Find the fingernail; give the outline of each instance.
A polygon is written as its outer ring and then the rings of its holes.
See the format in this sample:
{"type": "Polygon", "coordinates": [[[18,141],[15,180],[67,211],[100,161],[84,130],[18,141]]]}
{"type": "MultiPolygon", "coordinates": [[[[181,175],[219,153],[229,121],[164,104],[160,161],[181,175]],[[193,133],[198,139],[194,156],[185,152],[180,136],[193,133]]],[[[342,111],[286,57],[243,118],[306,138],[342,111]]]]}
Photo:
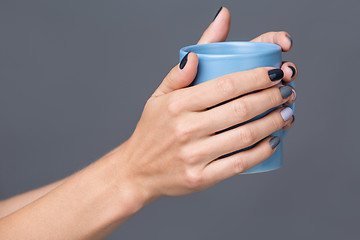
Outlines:
{"type": "Polygon", "coordinates": [[[280,113],[284,121],[286,121],[291,118],[292,114],[293,116],[293,110],[289,107],[288,107],[284,108],[284,109],[280,111],[280,113]]]}
{"type": "Polygon", "coordinates": [[[292,66],[287,66],[292,70],[292,74],[291,78],[293,78],[295,76],[296,72],[295,68],[292,66]]]}
{"type": "Polygon", "coordinates": [[[271,81],[276,81],[282,79],[284,75],[283,71],[280,69],[273,69],[269,71],[268,70],[268,74],[271,81]]]}
{"type": "Polygon", "coordinates": [[[288,40],[289,38],[290,43],[290,47],[292,47],[293,42],[291,37],[287,36],[288,40]]]}
{"type": "Polygon", "coordinates": [[[222,5],[216,14],[213,20],[214,21],[222,9],[223,8],[222,5]]]}
{"type": "Polygon", "coordinates": [[[183,58],[180,63],[180,66],[179,64],[180,69],[183,69],[185,66],[187,62],[188,54],[191,52],[188,52],[183,58]]]}
{"type": "Polygon", "coordinates": [[[276,136],[274,136],[274,138],[273,136],[269,142],[272,149],[274,149],[279,145],[280,141],[280,137],[276,136]]]}
{"type": "Polygon", "coordinates": [[[293,115],[293,119],[291,123],[294,123],[295,119],[295,115],[293,115]]]}
{"type": "Polygon", "coordinates": [[[293,92],[291,87],[288,86],[284,86],[279,88],[281,95],[283,99],[288,98],[292,93],[293,92]]]}

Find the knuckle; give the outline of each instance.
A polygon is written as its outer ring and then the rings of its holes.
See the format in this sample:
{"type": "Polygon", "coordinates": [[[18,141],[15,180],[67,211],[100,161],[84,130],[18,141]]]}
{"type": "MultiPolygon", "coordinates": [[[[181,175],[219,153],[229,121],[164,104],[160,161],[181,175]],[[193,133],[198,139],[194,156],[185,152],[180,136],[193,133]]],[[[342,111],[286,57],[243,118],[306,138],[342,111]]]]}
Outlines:
{"type": "Polygon", "coordinates": [[[219,91],[220,91],[225,95],[233,95],[236,90],[236,84],[234,80],[234,78],[230,77],[221,77],[217,82],[216,86],[219,91]]]}
{"type": "Polygon", "coordinates": [[[276,87],[274,90],[274,91],[269,92],[268,95],[268,101],[271,105],[272,106],[277,106],[281,104],[282,99],[281,94],[279,88],[276,87]]]}
{"type": "Polygon", "coordinates": [[[178,105],[178,102],[170,101],[167,105],[167,112],[168,112],[170,116],[176,116],[180,113],[178,105]]]}
{"type": "Polygon", "coordinates": [[[241,157],[241,155],[239,155],[235,157],[234,164],[234,174],[238,174],[242,172],[247,170],[248,169],[248,165],[244,158],[241,157]]]}
{"type": "Polygon", "coordinates": [[[261,73],[261,68],[255,68],[257,69],[249,70],[248,72],[248,76],[247,76],[250,81],[258,82],[257,80],[259,77],[260,71],[261,73]]]}
{"type": "Polygon", "coordinates": [[[255,82],[257,84],[257,88],[262,88],[271,84],[271,82],[269,79],[268,74],[268,70],[265,68],[256,68],[258,69],[253,69],[255,70],[251,72],[251,80],[255,82]]]}
{"type": "Polygon", "coordinates": [[[283,127],[285,124],[285,122],[283,120],[280,114],[279,112],[279,114],[280,116],[275,116],[275,115],[270,118],[271,121],[273,126],[274,126],[275,129],[279,129],[283,127]]]}
{"type": "Polygon", "coordinates": [[[187,169],[185,172],[185,182],[188,187],[192,188],[196,188],[202,185],[204,181],[204,179],[201,173],[201,171],[191,168],[193,169],[187,169]]]}
{"type": "Polygon", "coordinates": [[[193,132],[192,128],[187,124],[185,124],[181,122],[181,123],[176,124],[175,131],[174,129],[175,136],[178,142],[184,143],[189,141],[193,132]]]}
{"type": "Polygon", "coordinates": [[[166,103],[166,109],[168,113],[172,116],[177,116],[182,112],[184,107],[183,100],[181,100],[181,98],[175,95],[172,95],[168,100],[166,103]]]}
{"type": "Polygon", "coordinates": [[[176,138],[178,142],[182,143],[187,142],[193,138],[199,135],[203,127],[203,126],[198,123],[184,120],[186,119],[182,119],[175,123],[174,126],[174,130],[175,138],[176,138]]]}
{"type": "Polygon", "coordinates": [[[253,129],[249,127],[240,128],[240,129],[239,133],[241,141],[246,145],[250,145],[255,142],[256,138],[256,137],[255,133],[253,129]]]}
{"type": "Polygon", "coordinates": [[[181,146],[177,154],[177,158],[182,164],[186,164],[188,163],[189,155],[188,157],[188,152],[187,148],[183,146],[182,148],[181,146]]]}
{"type": "Polygon", "coordinates": [[[233,100],[232,109],[233,113],[240,118],[240,119],[245,118],[249,115],[249,109],[248,104],[245,100],[239,99],[234,101],[233,100]]]}
{"type": "Polygon", "coordinates": [[[204,159],[205,155],[199,150],[192,147],[193,148],[186,148],[184,147],[181,152],[181,157],[182,161],[186,164],[192,165],[197,163],[201,160],[204,159]]]}

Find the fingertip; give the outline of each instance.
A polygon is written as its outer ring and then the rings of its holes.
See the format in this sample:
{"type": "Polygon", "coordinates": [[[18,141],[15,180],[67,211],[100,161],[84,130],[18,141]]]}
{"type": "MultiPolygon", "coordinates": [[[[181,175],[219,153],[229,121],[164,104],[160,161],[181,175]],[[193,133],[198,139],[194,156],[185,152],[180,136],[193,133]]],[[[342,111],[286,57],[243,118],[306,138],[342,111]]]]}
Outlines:
{"type": "Polygon", "coordinates": [[[173,72],[172,76],[174,74],[179,76],[179,78],[182,78],[185,84],[188,85],[195,79],[197,73],[198,61],[198,55],[193,52],[188,52],[183,58],[178,65],[177,71],[173,72]]]}
{"type": "Polygon", "coordinates": [[[284,73],[283,81],[286,82],[291,82],[293,73],[291,68],[289,68],[289,66],[284,64],[281,68],[284,73]]]}
{"type": "Polygon", "coordinates": [[[179,64],[179,67],[181,70],[185,67],[188,60],[188,56],[190,52],[188,52],[182,59],[179,64]]]}
{"type": "Polygon", "coordinates": [[[221,6],[215,16],[213,20],[213,22],[218,21],[230,21],[231,17],[230,11],[225,7],[223,6],[221,6]]]}
{"type": "Polygon", "coordinates": [[[293,42],[292,37],[286,32],[282,32],[282,36],[281,43],[282,49],[284,52],[288,52],[292,48],[293,42]]]}
{"type": "Polygon", "coordinates": [[[284,77],[283,81],[287,83],[289,83],[293,81],[297,76],[298,71],[297,70],[296,66],[293,63],[289,62],[284,62],[281,68],[282,69],[284,73],[284,77]]]}
{"type": "Polygon", "coordinates": [[[283,127],[283,131],[289,130],[289,129],[293,127],[295,121],[295,117],[293,114],[291,121],[283,127]]]}
{"type": "Polygon", "coordinates": [[[290,101],[295,102],[296,100],[296,90],[291,86],[290,86],[292,89],[292,91],[294,95],[292,100],[290,101]]]}
{"type": "Polygon", "coordinates": [[[280,32],[276,32],[274,36],[274,43],[275,43],[281,46],[283,52],[287,52],[291,49],[292,45],[292,39],[289,33],[285,32],[286,31],[282,31],[280,32]]]}
{"type": "Polygon", "coordinates": [[[222,16],[224,20],[229,21],[231,20],[231,15],[229,10],[227,10],[229,9],[223,6],[222,9],[222,16]]]}
{"type": "Polygon", "coordinates": [[[290,65],[288,66],[291,70],[291,79],[295,77],[297,73],[296,68],[293,66],[290,65]]]}
{"type": "Polygon", "coordinates": [[[206,30],[204,32],[197,44],[202,44],[225,41],[228,35],[230,28],[231,20],[231,16],[229,10],[225,7],[221,7],[216,14],[213,20],[206,30]]]}
{"type": "Polygon", "coordinates": [[[196,64],[197,66],[198,62],[198,58],[197,54],[193,52],[189,52],[189,56],[188,56],[191,62],[192,60],[193,64],[196,64]]]}
{"type": "Polygon", "coordinates": [[[280,137],[276,136],[271,136],[273,137],[269,137],[269,144],[271,148],[273,151],[277,148],[280,143],[281,139],[280,141],[280,137]]]}
{"type": "Polygon", "coordinates": [[[188,52],[182,59],[178,65],[180,69],[180,70],[184,70],[192,66],[196,65],[197,68],[198,63],[198,59],[197,54],[196,54],[192,52],[188,52]]]}
{"type": "Polygon", "coordinates": [[[293,44],[293,41],[291,37],[290,36],[286,36],[290,43],[290,47],[288,48],[291,48],[293,44]]]}
{"type": "Polygon", "coordinates": [[[222,6],[220,11],[209,27],[210,31],[207,41],[208,42],[218,42],[225,41],[228,35],[230,29],[231,21],[231,16],[230,12],[226,7],[222,6]]]}

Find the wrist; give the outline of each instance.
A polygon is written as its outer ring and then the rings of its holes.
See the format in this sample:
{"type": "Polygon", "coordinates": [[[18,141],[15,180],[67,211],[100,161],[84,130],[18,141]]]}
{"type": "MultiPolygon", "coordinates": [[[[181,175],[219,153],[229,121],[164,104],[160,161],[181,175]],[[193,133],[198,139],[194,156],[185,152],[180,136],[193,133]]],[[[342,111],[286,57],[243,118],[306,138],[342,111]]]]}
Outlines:
{"type": "Polygon", "coordinates": [[[62,184],[35,201],[1,220],[6,222],[0,226],[1,236],[16,236],[15,238],[23,239],[30,235],[37,239],[54,238],[55,234],[57,238],[66,239],[102,239],[113,231],[125,221],[149,202],[150,198],[146,191],[137,184],[126,169],[126,165],[121,165],[127,160],[118,148],[92,164],[69,177],[62,184]],[[23,219],[33,219],[22,225],[23,219]],[[6,226],[13,226],[17,225],[16,229],[6,226]]]}
{"type": "Polygon", "coordinates": [[[114,150],[99,160],[99,161],[104,167],[104,180],[111,190],[112,191],[120,209],[117,210],[119,215],[123,216],[126,215],[131,215],[137,212],[143,207],[155,199],[152,195],[150,191],[146,188],[145,184],[141,183],[135,174],[131,171],[131,167],[129,163],[129,156],[126,151],[126,146],[129,142],[125,142],[114,150]]]}

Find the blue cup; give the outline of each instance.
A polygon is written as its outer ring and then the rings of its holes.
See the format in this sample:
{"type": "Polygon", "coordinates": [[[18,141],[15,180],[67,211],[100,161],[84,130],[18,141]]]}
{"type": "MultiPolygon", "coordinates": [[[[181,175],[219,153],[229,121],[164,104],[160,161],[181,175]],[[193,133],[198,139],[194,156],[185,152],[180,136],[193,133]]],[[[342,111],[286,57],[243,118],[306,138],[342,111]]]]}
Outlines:
{"type": "MultiPolygon", "coordinates": [[[[280,68],[282,63],[282,54],[281,47],[278,45],[270,43],[252,42],[240,42],[222,42],[188,46],[180,49],[180,60],[189,52],[193,52],[197,54],[199,61],[197,75],[191,85],[196,85],[201,83],[230,73],[254,69],[260,67],[271,67],[280,68]]],[[[279,130],[272,134],[272,136],[278,136],[282,139],[280,143],[273,155],[264,161],[248,170],[242,173],[254,173],[270,171],[280,168],[283,162],[283,140],[289,131],[279,130]]],[[[262,114],[248,121],[253,121],[262,117],[277,108],[273,108],[262,114]]],[[[220,158],[226,157],[241,151],[246,150],[254,146],[250,146],[250,147],[220,156],[220,158]]],[[[225,131],[245,124],[245,122],[224,130],[225,131]]],[[[295,104],[291,104],[290,106],[294,112],[295,110],[295,104]]],[[[294,83],[290,83],[291,86],[294,87],[294,83]]]]}

